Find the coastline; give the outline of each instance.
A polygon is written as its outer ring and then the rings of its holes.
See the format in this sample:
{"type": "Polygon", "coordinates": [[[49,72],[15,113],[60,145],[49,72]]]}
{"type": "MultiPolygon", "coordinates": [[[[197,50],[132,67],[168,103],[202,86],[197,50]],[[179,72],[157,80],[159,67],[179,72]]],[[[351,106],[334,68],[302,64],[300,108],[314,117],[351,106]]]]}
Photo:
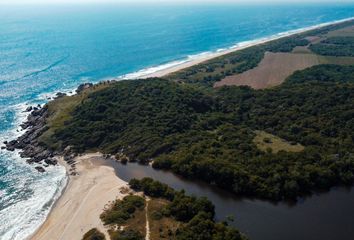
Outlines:
{"type": "MultiPolygon", "coordinates": [[[[80,239],[85,232],[95,227],[106,234],[106,230],[102,229],[103,225],[100,223],[99,214],[102,210],[105,204],[117,198],[121,198],[125,195],[120,193],[119,188],[127,186],[127,183],[120,179],[115,173],[113,168],[94,163],[91,158],[101,157],[101,154],[89,154],[76,158],[79,176],[69,176],[67,184],[63,190],[61,196],[57,199],[45,221],[29,239],[80,239]],[[100,196],[100,198],[94,197],[89,201],[85,201],[90,196],[100,196]],[[106,188],[108,182],[112,183],[112,188],[106,188]],[[91,180],[90,184],[86,185],[84,180],[91,180]],[[110,192],[105,195],[101,195],[105,191],[110,192]],[[80,196],[85,196],[82,203],[80,196]],[[95,209],[91,208],[96,202],[95,209]],[[116,194],[112,192],[114,189],[116,194]],[[78,210],[74,211],[75,207],[78,210]]],[[[354,17],[299,29],[277,34],[270,37],[263,38],[238,44],[229,48],[212,52],[200,54],[183,61],[175,61],[161,66],[167,66],[166,68],[156,67],[150,68],[120,77],[114,80],[161,77],[201,63],[209,60],[218,57],[254,46],[266,43],[271,41],[328,26],[353,20],[354,17]],[[151,69],[158,69],[152,73],[151,69]]],[[[67,162],[59,161],[60,165],[65,166],[68,174],[67,162]]]]}
{"type": "Polygon", "coordinates": [[[123,80],[144,79],[158,77],[163,77],[169,74],[194,66],[212,59],[238,51],[251,47],[267,43],[279,39],[284,38],[314,30],[332,25],[338,24],[354,20],[354,17],[343,19],[319,24],[307,27],[302,28],[279,33],[270,36],[238,43],[230,47],[208,52],[204,52],[199,54],[192,55],[183,60],[173,61],[163,64],[146,68],[135,72],[114,78],[113,80],[123,80]]]}
{"type": "MultiPolygon", "coordinates": [[[[77,175],[69,176],[68,182],[62,194],[55,204],[44,222],[38,230],[31,236],[27,239],[39,240],[56,239],[81,239],[84,234],[92,228],[96,228],[106,235],[106,238],[109,239],[107,230],[104,226],[99,217],[103,210],[109,202],[122,198],[127,194],[120,190],[128,187],[127,183],[116,176],[113,168],[102,163],[103,158],[102,154],[96,153],[91,154],[86,154],[75,158],[77,169],[77,175]]],[[[68,172],[70,167],[61,157],[58,160],[61,165],[65,166],[68,172]]]]}

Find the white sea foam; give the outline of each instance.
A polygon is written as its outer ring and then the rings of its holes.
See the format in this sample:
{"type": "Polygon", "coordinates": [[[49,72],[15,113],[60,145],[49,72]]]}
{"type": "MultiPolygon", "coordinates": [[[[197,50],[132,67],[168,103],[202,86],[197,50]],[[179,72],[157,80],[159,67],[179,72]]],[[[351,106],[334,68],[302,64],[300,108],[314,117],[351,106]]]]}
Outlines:
{"type": "MultiPolygon", "coordinates": [[[[4,165],[9,172],[1,177],[1,180],[9,185],[10,191],[2,191],[0,202],[0,232],[1,240],[19,240],[24,239],[35,232],[38,227],[44,222],[50,210],[55,202],[59,197],[66,184],[67,180],[65,168],[61,166],[53,166],[46,168],[46,172],[42,174],[26,163],[24,159],[20,157],[18,151],[12,152],[6,152],[2,151],[0,154],[4,165]]],[[[11,130],[5,132],[0,135],[0,141],[2,142],[6,140],[13,139],[22,134],[19,130],[19,124],[25,120],[28,114],[24,111],[30,103],[28,102],[7,107],[16,113],[16,117],[11,130]]]]}
{"type": "Polygon", "coordinates": [[[269,36],[257,39],[240,42],[235,44],[230,47],[226,48],[221,48],[214,51],[210,51],[192,55],[190,55],[183,59],[179,60],[172,61],[167,63],[155,66],[148,67],[138,71],[117,77],[116,80],[124,80],[144,78],[150,76],[155,73],[162,71],[165,71],[196,60],[210,58],[214,56],[218,56],[224,53],[228,53],[232,50],[237,50],[252,46],[285,37],[322,27],[351,20],[354,20],[354,17],[348,18],[340,20],[323,23],[312,26],[288,31],[279,33],[269,36]]]}
{"type": "MultiPolygon", "coordinates": [[[[16,175],[12,174],[13,179],[10,180],[16,185],[16,189],[30,191],[28,198],[16,199],[12,195],[5,191],[0,192],[1,199],[8,204],[6,208],[0,208],[0,234],[3,240],[17,240],[24,239],[31,235],[45,220],[52,207],[61,194],[67,182],[67,178],[65,170],[62,166],[49,167],[45,173],[41,174],[34,170],[33,166],[27,165],[19,156],[18,152],[7,152],[0,156],[5,156],[8,162],[7,167],[18,171],[16,175]]],[[[230,47],[218,49],[214,51],[200,53],[188,56],[186,58],[166,63],[161,65],[149,67],[135,72],[118,77],[117,80],[142,78],[151,74],[179,66],[183,64],[197,60],[215,56],[235,50],[284,37],[321,27],[354,19],[354,18],[345,19],[321,24],[313,26],[276,34],[271,36],[237,43],[230,47]]],[[[10,107],[16,111],[16,120],[13,125],[13,129],[5,133],[0,135],[0,142],[10,139],[13,139],[22,134],[18,127],[26,118],[28,113],[23,112],[28,106],[38,102],[45,102],[50,98],[55,97],[56,92],[50,93],[43,93],[33,102],[27,102],[10,107]]],[[[76,89],[68,89],[60,91],[69,94],[74,94],[76,89]]],[[[16,191],[11,194],[18,194],[16,191]]]]}

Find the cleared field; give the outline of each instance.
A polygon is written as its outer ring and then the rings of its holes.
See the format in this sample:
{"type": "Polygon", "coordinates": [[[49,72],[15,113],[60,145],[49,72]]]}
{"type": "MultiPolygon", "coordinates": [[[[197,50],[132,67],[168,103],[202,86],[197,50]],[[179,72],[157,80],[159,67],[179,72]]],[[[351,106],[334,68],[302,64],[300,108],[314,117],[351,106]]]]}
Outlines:
{"type": "Polygon", "coordinates": [[[328,37],[332,37],[347,36],[354,36],[354,26],[350,26],[345,28],[344,28],[329,32],[326,36],[328,37]]]}
{"type": "Polygon", "coordinates": [[[313,54],[287,53],[273,53],[267,52],[265,56],[257,67],[243,73],[227,77],[220,81],[215,83],[214,87],[219,87],[227,85],[234,85],[239,86],[246,85],[251,87],[255,89],[262,89],[271,87],[276,86],[280,84],[289,76],[293,73],[298,70],[302,70],[309,67],[319,64],[319,60],[317,56],[313,54]]]}
{"type": "Polygon", "coordinates": [[[346,65],[354,65],[354,57],[343,57],[325,56],[319,56],[319,60],[320,64],[329,64],[346,65]]]}
{"type": "Polygon", "coordinates": [[[256,145],[261,151],[267,152],[271,150],[272,153],[276,153],[283,150],[283,151],[290,152],[299,152],[304,150],[303,146],[297,143],[292,144],[286,141],[285,140],[271,134],[267,133],[263,131],[255,131],[256,135],[253,141],[256,145]]]}
{"type": "Polygon", "coordinates": [[[312,54],[311,50],[310,49],[309,50],[307,46],[298,46],[294,48],[292,52],[292,53],[303,54],[312,54]]]}

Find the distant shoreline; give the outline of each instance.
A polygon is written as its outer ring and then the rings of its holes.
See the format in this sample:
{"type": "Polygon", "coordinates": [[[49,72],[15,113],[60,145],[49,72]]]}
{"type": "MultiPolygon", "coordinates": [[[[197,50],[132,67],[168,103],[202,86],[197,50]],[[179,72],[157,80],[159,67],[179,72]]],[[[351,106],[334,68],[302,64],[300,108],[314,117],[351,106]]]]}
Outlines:
{"type": "Polygon", "coordinates": [[[163,77],[172,73],[194,66],[212,59],[232,53],[241,50],[266,43],[283,38],[289,37],[294,35],[303,33],[321,28],[354,20],[354,16],[350,18],[347,18],[330,22],[323,23],[303,28],[292,30],[253,40],[238,43],[235,45],[228,48],[192,55],[184,60],[174,61],[159,65],[150,67],[131,73],[112,79],[114,80],[125,80],[144,79],[156,77],[163,77]]]}
{"type": "MultiPolygon", "coordinates": [[[[162,77],[167,75],[204,62],[221,56],[251,47],[298,34],[328,26],[346,22],[354,20],[354,17],[326,23],[324,23],[300,29],[290,31],[251,41],[243,42],[229,48],[208,53],[196,55],[197,56],[183,61],[175,61],[155,67],[147,68],[134,73],[129,74],[113,79],[116,80],[126,80],[143,79],[155,77],[162,77]]],[[[69,214],[72,209],[67,209],[65,214],[62,207],[66,201],[77,201],[79,197],[75,197],[72,185],[78,186],[82,182],[69,179],[67,185],[58,199],[52,208],[44,223],[29,239],[43,239],[42,236],[47,236],[48,233],[60,235],[58,229],[52,229],[53,225],[49,226],[48,222],[64,219],[70,215],[73,219],[77,217],[69,214]],[[55,217],[55,215],[59,214],[62,210],[64,215],[55,217]],[[52,221],[48,219],[52,217],[52,221]],[[61,206],[60,203],[64,203],[61,206]]],[[[89,172],[89,179],[92,179],[91,175],[95,171],[99,171],[99,169],[106,171],[109,175],[110,181],[117,181],[116,186],[113,190],[117,190],[121,187],[126,186],[126,183],[115,175],[111,168],[95,166],[95,167],[85,165],[81,167],[85,173],[89,172]],[[87,171],[88,168],[92,171],[87,171]]],[[[105,198],[110,199],[117,197],[122,197],[119,193],[115,194],[112,193],[105,198]]],[[[61,230],[65,230],[68,235],[70,235],[70,229],[65,227],[65,224],[61,226],[61,230]]],[[[98,213],[96,211],[92,216],[96,217],[98,213]]],[[[104,179],[102,184],[106,184],[106,179],[104,179]]],[[[91,194],[88,189],[85,194],[91,194]]],[[[92,201],[86,204],[92,206],[92,201]]],[[[77,231],[73,235],[78,236],[77,231]]],[[[60,165],[65,166],[61,161],[60,165]]],[[[103,204],[104,200],[99,202],[103,204]]],[[[71,177],[75,179],[79,177],[71,177]]],[[[89,223],[84,227],[88,227],[89,223]]]]}

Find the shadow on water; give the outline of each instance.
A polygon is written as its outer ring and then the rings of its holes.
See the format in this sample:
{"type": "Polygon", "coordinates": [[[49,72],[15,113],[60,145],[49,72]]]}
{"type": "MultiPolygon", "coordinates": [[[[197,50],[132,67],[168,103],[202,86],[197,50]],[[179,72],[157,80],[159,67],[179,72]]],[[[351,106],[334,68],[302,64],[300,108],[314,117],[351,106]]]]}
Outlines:
{"type": "Polygon", "coordinates": [[[150,177],[165,183],[178,190],[184,189],[189,194],[208,197],[215,204],[216,216],[217,220],[225,220],[230,215],[234,217],[234,221],[229,224],[236,227],[246,234],[252,240],[319,240],[331,240],[335,239],[348,240],[354,239],[354,230],[353,226],[354,218],[354,189],[341,187],[334,188],[327,192],[321,193],[316,193],[311,196],[302,199],[295,204],[284,202],[276,203],[262,200],[245,198],[239,198],[234,195],[216,187],[207,184],[200,181],[192,181],[181,177],[167,171],[156,170],[149,166],[135,163],[131,163],[124,165],[114,161],[110,161],[106,163],[113,167],[117,175],[123,180],[128,181],[133,178],[137,178],[150,177]]]}

